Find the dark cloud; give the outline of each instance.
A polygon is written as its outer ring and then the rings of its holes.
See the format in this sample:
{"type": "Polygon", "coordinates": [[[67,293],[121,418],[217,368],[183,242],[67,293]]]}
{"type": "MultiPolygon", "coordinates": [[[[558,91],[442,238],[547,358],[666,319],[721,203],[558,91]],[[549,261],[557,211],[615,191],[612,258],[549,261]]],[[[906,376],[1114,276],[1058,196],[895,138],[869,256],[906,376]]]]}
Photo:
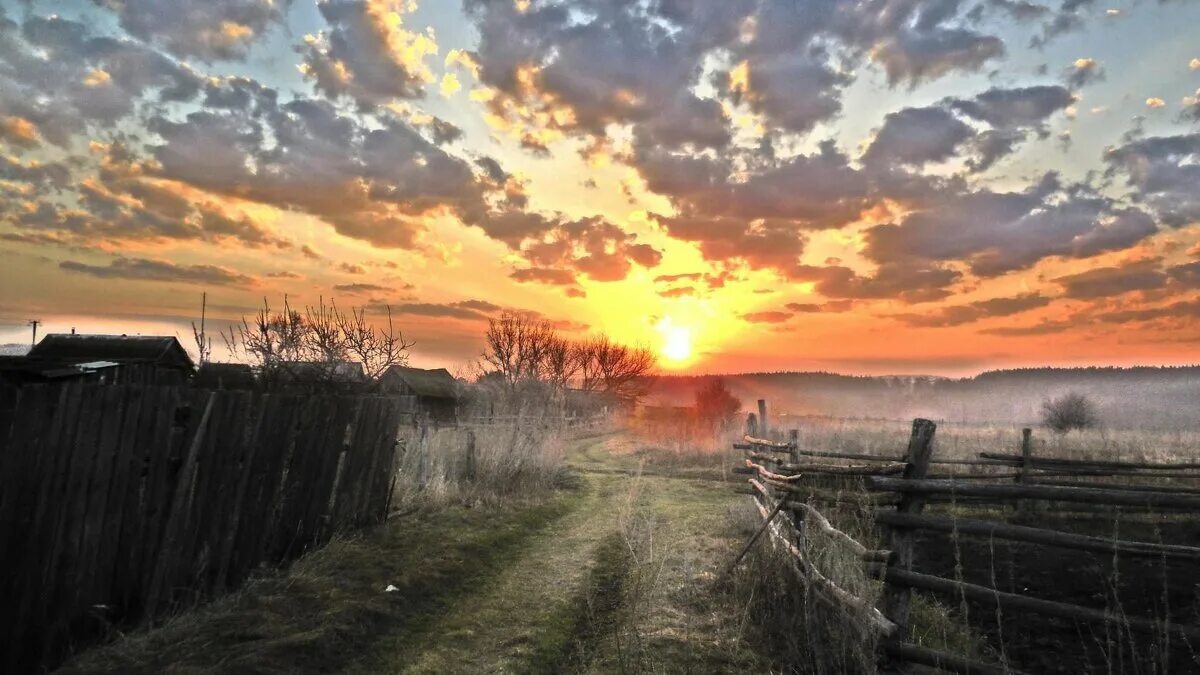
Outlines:
{"type": "Polygon", "coordinates": [[[1141,138],[1120,146],[1108,149],[1105,154],[1109,175],[1124,174],[1127,185],[1134,190],[1133,198],[1144,203],[1156,212],[1163,223],[1171,227],[1181,227],[1200,221],[1200,133],[1182,135],[1141,138]]]}
{"type": "Polygon", "coordinates": [[[1153,259],[1134,262],[1121,266],[1093,268],[1080,273],[1055,278],[1053,281],[1063,287],[1066,297],[1078,299],[1091,299],[1112,297],[1133,291],[1159,289],[1166,284],[1168,277],[1161,269],[1160,260],[1153,259]]]}
{"type": "Polygon", "coordinates": [[[901,164],[918,167],[930,162],[940,162],[953,156],[960,145],[974,135],[974,130],[945,109],[934,107],[922,108],[908,108],[885,115],[883,126],[878,131],[862,157],[865,163],[901,164]]]}
{"type": "Polygon", "coordinates": [[[164,141],[153,148],[161,175],[221,194],[307,211],[325,220],[341,234],[388,248],[416,248],[425,229],[422,216],[437,211],[450,211],[466,222],[477,222],[486,210],[482,188],[467,163],[446,153],[395,117],[385,117],[381,126],[368,128],[360,120],[342,113],[326,101],[298,98],[269,111],[260,119],[237,110],[194,112],[179,123],[159,116],[151,125],[164,141]]]}
{"type": "Polygon", "coordinates": [[[792,317],[792,313],[779,311],[760,311],[756,312],[745,313],[740,315],[743,320],[750,323],[762,323],[777,324],[786,322],[792,317]]]}
{"type": "Polygon", "coordinates": [[[157,45],[180,57],[195,56],[207,60],[240,58],[245,56],[248,46],[272,25],[281,22],[291,4],[291,0],[209,0],[199,3],[188,0],[93,0],[99,5],[107,7],[117,13],[121,27],[134,36],[157,45]]]}
{"type": "Polygon", "coordinates": [[[1068,107],[1075,101],[1074,95],[1064,87],[1046,85],[1018,88],[992,88],[970,99],[954,99],[949,102],[952,108],[974,119],[985,122],[997,128],[1005,129],[1021,127],[1040,127],[1051,115],[1068,107]]]}
{"type": "Polygon", "coordinates": [[[93,36],[88,26],[65,18],[30,16],[19,24],[0,15],[0,95],[0,117],[20,118],[48,142],[66,148],[72,135],[93,127],[109,127],[133,112],[139,102],[151,97],[162,103],[187,101],[194,98],[201,88],[202,78],[189,68],[138,42],[105,36],[93,36]]]}
{"type": "Polygon", "coordinates": [[[437,48],[431,33],[413,32],[403,25],[404,15],[397,5],[383,0],[320,0],[316,5],[330,28],[317,35],[308,37],[299,49],[304,62],[303,69],[305,75],[313,80],[317,90],[333,98],[346,96],[365,106],[373,106],[394,98],[408,99],[420,97],[433,76],[424,62],[426,57],[436,54],[437,48]]]}
{"type": "Polygon", "coordinates": [[[128,258],[120,257],[113,260],[106,266],[98,266],[70,260],[62,261],[59,266],[63,270],[106,279],[124,279],[184,283],[198,285],[210,284],[215,285],[246,286],[254,282],[253,278],[221,267],[210,265],[180,265],[168,262],[141,258],[128,258]]]}
{"type": "Polygon", "coordinates": [[[962,325],[990,318],[1011,316],[1019,313],[1046,306],[1051,300],[1035,292],[1011,297],[994,298],[961,305],[950,305],[922,313],[897,314],[892,317],[912,326],[925,327],[945,327],[962,325]]]}
{"type": "Polygon", "coordinates": [[[384,292],[392,290],[390,287],[371,283],[353,283],[351,284],[343,284],[335,285],[334,290],[340,292],[350,294],[359,294],[384,292]]]}
{"type": "Polygon", "coordinates": [[[898,223],[875,226],[865,233],[866,256],[882,264],[915,260],[947,262],[957,260],[966,262],[974,274],[989,277],[1027,268],[1046,257],[1055,256],[1082,258],[1131,246],[1157,231],[1154,220],[1140,209],[1123,207],[1109,198],[1090,192],[1082,186],[1062,186],[1054,175],[1048,175],[1040,182],[1021,192],[1004,193],[982,190],[944,197],[906,216],[898,223]]]}

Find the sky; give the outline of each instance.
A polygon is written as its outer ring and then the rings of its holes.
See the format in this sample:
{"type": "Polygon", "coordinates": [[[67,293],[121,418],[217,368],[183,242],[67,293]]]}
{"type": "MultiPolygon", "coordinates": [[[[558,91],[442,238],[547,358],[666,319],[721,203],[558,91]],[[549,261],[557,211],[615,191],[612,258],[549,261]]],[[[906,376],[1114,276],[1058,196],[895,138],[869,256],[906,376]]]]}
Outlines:
{"type": "Polygon", "coordinates": [[[285,297],[295,306],[330,300],[393,319],[413,345],[413,365],[464,370],[479,356],[487,320],[508,311],[545,318],[570,337],[598,333],[657,351],[662,372],[696,373],[788,370],[959,375],[1008,366],[1178,364],[1200,362],[1200,41],[1200,2],[1068,0],[471,0],[81,0],[52,2],[0,1],[0,344],[28,341],[33,318],[44,332],[178,334],[187,346],[205,293],[210,333],[285,297]]]}

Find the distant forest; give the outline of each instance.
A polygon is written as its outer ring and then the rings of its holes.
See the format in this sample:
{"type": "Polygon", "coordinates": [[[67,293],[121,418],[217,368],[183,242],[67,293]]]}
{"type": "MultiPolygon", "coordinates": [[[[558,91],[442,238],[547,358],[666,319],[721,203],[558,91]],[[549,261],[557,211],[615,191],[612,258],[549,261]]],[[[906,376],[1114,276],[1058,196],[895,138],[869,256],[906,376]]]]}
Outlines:
{"type": "Polygon", "coordinates": [[[1043,401],[1069,391],[1083,393],[1097,405],[1102,426],[1114,429],[1140,429],[1181,430],[1200,429],[1200,366],[1150,367],[1027,368],[987,371],[976,376],[962,379],[927,376],[853,376],[822,372],[785,372],[695,376],[659,376],[646,402],[661,405],[690,405],[694,392],[704,381],[720,377],[742,402],[744,410],[750,411],[759,397],[768,399],[774,411],[794,415],[827,415],[836,417],[906,419],[920,416],[951,423],[1036,424],[1043,401]]]}

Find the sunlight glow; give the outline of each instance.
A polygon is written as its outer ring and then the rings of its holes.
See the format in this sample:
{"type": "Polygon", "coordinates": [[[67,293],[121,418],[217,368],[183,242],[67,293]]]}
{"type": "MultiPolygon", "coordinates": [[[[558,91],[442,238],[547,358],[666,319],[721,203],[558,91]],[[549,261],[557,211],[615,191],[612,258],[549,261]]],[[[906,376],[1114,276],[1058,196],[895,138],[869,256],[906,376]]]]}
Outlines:
{"type": "Polygon", "coordinates": [[[692,332],[689,327],[675,324],[668,318],[663,318],[656,327],[662,336],[663,340],[660,351],[663,357],[670,361],[683,362],[692,356],[692,332]]]}

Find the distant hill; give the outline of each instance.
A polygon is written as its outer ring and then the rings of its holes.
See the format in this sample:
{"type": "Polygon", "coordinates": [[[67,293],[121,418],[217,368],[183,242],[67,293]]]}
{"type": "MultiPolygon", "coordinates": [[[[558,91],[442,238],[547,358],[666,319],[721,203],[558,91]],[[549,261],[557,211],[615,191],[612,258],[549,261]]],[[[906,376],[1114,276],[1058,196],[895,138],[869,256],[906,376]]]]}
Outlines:
{"type": "Polygon", "coordinates": [[[967,379],[930,376],[854,376],[823,372],[786,372],[693,376],[657,376],[646,402],[667,405],[688,405],[694,392],[705,380],[721,377],[749,411],[757,398],[767,398],[773,410],[796,415],[829,415],[838,417],[906,419],[918,416],[957,423],[1036,423],[1043,400],[1071,390],[1087,395],[1097,404],[1103,424],[1109,428],[1200,429],[1200,366],[1150,367],[1026,368],[988,371],[967,379]]]}

